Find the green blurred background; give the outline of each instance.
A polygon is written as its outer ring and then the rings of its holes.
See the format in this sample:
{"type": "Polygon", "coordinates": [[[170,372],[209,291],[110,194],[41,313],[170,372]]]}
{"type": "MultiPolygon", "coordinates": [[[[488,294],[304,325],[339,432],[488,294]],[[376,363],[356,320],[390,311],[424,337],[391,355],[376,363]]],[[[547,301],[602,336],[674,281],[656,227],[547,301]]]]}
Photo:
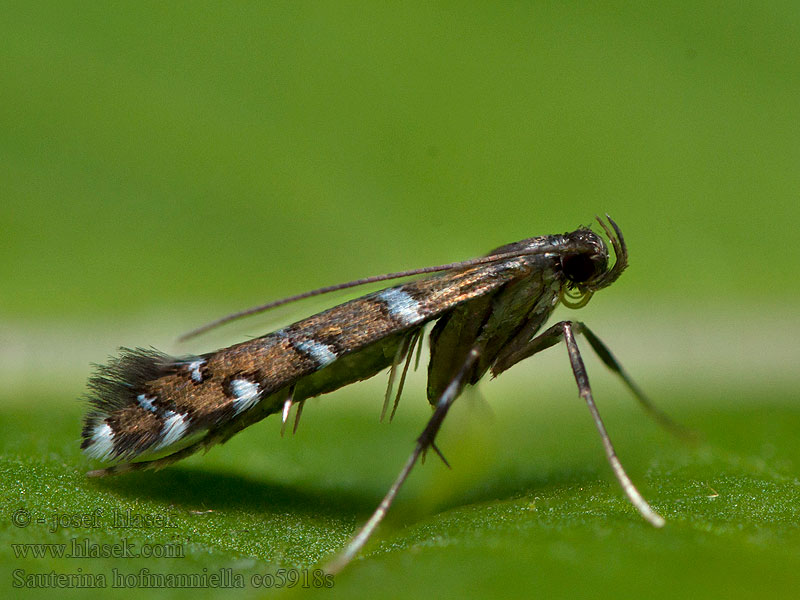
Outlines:
{"type": "MultiPolygon", "coordinates": [[[[672,525],[656,533],[639,522],[614,485],[561,351],[530,361],[466,398],[442,434],[454,472],[428,465],[415,476],[380,538],[335,586],[344,595],[443,593],[556,596],[669,594],[686,586],[709,595],[787,594],[798,581],[800,538],[797,527],[800,407],[797,402],[800,178],[800,10],[796,2],[627,4],[495,3],[79,3],[3,3],[0,22],[0,286],[0,413],[4,509],[55,510],[104,506],[183,511],[182,539],[194,543],[190,560],[153,562],[163,571],[235,568],[246,574],[313,565],[340,546],[380,498],[425,420],[424,372],[417,373],[392,427],[376,424],[384,380],[351,387],[308,407],[297,437],[281,440],[275,423],[259,425],[209,454],[163,472],[107,482],[83,480],[88,465],[77,450],[82,390],[91,362],[101,362],[120,345],[154,345],[171,352],[197,352],[228,344],[327,306],[313,302],[178,346],[176,335],[224,313],[299,291],[367,275],[464,259],[523,237],[571,230],[607,211],[619,223],[630,246],[630,269],[579,313],[559,312],[589,322],[663,407],[707,436],[700,449],[676,443],[641,415],[596,360],[587,359],[600,404],[626,466],[672,525]],[[208,507],[219,520],[205,527],[187,516],[193,507],[208,507]]],[[[7,569],[75,571],[75,561],[21,560],[4,545],[7,569]]],[[[4,538],[55,542],[48,531],[13,528],[4,517],[4,538]]],[[[118,562],[83,563],[84,570],[110,571],[118,562]]],[[[118,531],[91,531],[91,540],[118,540],[118,531]]]]}

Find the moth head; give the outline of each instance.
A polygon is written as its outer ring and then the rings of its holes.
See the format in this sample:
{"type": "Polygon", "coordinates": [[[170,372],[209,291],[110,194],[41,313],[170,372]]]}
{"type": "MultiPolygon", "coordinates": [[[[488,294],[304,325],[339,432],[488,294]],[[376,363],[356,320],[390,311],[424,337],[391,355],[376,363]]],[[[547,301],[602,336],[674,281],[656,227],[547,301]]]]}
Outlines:
{"type": "Polygon", "coordinates": [[[597,221],[603,229],[614,251],[615,259],[614,265],[609,268],[609,252],[605,242],[601,236],[586,227],[567,234],[565,248],[561,255],[561,269],[567,281],[567,296],[561,300],[569,307],[577,308],[586,304],[594,292],[608,286],[616,280],[627,265],[627,249],[621,231],[614,221],[606,215],[613,231],[598,217],[597,221]]]}

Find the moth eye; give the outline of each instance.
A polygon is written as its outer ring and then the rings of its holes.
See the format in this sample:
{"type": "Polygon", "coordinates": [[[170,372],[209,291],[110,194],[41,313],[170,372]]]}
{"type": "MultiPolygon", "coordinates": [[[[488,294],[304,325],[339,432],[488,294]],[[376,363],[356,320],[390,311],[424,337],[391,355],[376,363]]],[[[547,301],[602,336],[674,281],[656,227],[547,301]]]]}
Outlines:
{"type": "Polygon", "coordinates": [[[568,254],[561,259],[562,269],[567,278],[573,282],[578,283],[585,282],[597,275],[603,266],[584,253],[568,254]]]}

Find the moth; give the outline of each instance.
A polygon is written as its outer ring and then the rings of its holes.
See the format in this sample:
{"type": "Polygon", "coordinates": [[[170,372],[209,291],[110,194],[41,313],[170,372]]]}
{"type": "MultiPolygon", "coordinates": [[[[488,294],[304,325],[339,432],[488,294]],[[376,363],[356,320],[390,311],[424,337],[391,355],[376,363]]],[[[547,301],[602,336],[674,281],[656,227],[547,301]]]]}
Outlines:
{"type": "Polygon", "coordinates": [[[599,290],[612,284],[628,265],[627,247],[618,225],[607,215],[608,224],[596,218],[614,252],[613,266],[603,237],[586,226],[565,234],[534,237],[500,247],[477,259],[373,277],[308,292],[228,316],[188,335],[193,335],[228,321],[298,299],[367,283],[417,275],[426,276],[356,298],[260,337],[203,355],[175,358],[151,349],[120,349],[119,355],[97,369],[88,382],[91,408],[84,421],[81,447],[89,457],[114,464],[87,474],[101,476],[166,465],[228,439],[246,427],[274,413],[280,413],[285,427],[291,407],[297,404],[297,419],[305,400],[373,376],[388,367],[390,374],[382,415],[387,412],[398,372],[400,376],[392,412],[396,409],[415,347],[421,344],[430,323],[427,397],[433,411],[403,468],[372,516],[327,569],[337,573],[359,552],[386,513],[417,461],[430,449],[445,460],[434,441],[449,409],[466,385],[475,385],[488,371],[495,377],[519,362],[564,340],[580,394],[589,408],[613,472],[631,503],[648,523],[660,528],[665,522],[641,496],[620,463],[596,407],[575,336],[581,333],[606,365],[619,376],[643,406],[669,427],[674,424],[651,404],[600,339],[582,322],[564,320],[540,331],[558,304],[580,309],[599,290]]]}

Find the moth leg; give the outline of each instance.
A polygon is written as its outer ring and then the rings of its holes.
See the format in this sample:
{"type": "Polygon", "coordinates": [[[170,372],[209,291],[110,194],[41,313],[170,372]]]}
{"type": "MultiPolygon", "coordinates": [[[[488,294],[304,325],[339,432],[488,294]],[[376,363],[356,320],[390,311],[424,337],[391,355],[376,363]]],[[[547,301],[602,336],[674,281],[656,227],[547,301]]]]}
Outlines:
{"type": "Polygon", "coordinates": [[[602,361],[612,372],[616,373],[644,409],[663,427],[675,435],[689,441],[697,441],[697,433],[687,428],[673,420],[656,406],[651,401],[631,378],[605,344],[582,322],[574,322],[575,331],[583,334],[595,352],[602,361]]]}
{"type": "MultiPolygon", "coordinates": [[[[586,402],[600,436],[609,463],[616,478],[630,501],[646,521],[656,527],[662,527],[665,520],[652,509],[631,481],[619,460],[595,404],[584,364],[573,333],[574,324],[570,321],[563,321],[554,325],[528,342],[524,347],[518,348],[501,358],[492,367],[493,374],[497,375],[519,361],[554,345],[563,339],[566,344],[573,373],[576,380],[581,398],[586,402]]],[[[586,330],[579,325],[578,330],[586,330]]]]}
{"type": "Polygon", "coordinates": [[[434,439],[450,407],[458,396],[465,382],[466,377],[481,354],[477,348],[472,348],[459,371],[443,392],[436,405],[434,411],[425,428],[418,438],[414,449],[387,493],[369,519],[351,540],[345,548],[332,562],[325,566],[325,572],[333,574],[340,572],[355,556],[362,548],[385,516],[400,489],[419,458],[429,447],[433,447],[438,452],[434,445],[434,439]]]}
{"type": "MultiPolygon", "coordinates": [[[[417,333],[416,331],[410,335],[403,339],[398,346],[390,368],[389,378],[379,421],[383,422],[388,408],[391,397],[393,392],[397,369],[415,342],[417,333]]],[[[399,400],[408,367],[408,361],[406,361],[394,406],[390,418],[391,422],[399,400]]]]}
{"type": "Polygon", "coordinates": [[[294,398],[295,387],[293,384],[289,389],[286,400],[284,402],[281,415],[282,422],[280,434],[283,438],[290,411],[294,403],[293,396],[294,398]]]}
{"type": "Polygon", "coordinates": [[[578,385],[580,395],[586,402],[601,438],[608,460],[617,479],[631,502],[637,509],[645,520],[655,527],[662,527],[665,522],[663,518],[653,510],[642,496],[629,478],[617,456],[593,399],[593,397],[585,367],[573,334],[571,321],[561,322],[565,342],[567,347],[574,376],[578,385]]]}
{"type": "Polygon", "coordinates": [[[424,329],[421,329],[419,334],[418,339],[416,354],[414,369],[416,372],[419,368],[423,345],[424,336],[423,335],[424,329]]]}
{"type": "MultiPolygon", "coordinates": [[[[284,402],[281,413],[282,423],[280,433],[282,438],[284,435],[285,431],[292,406],[295,404],[294,399],[295,387],[293,384],[289,389],[286,400],[284,402]]],[[[294,424],[292,430],[292,436],[296,433],[304,405],[305,398],[297,403],[297,408],[295,414],[294,424]]]]}
{"type": "Polygon", "coordinates": [[[293,436],[295,434],[298,428],[303,409],[305,404],[305,400],[301,400],[298,404],[295,415],[295,419],[292,431],[293,436]]]}
{"type": "Polygon", "coordinates": [[[405,362],[398,386],[392,410],[390,414],[389,421],[392,421],[397,410],[404,386],[407,374],[412,358],[414,351],[414,347],[422,336],[422,330],[420,330],[410,337],[405,362]]]}

